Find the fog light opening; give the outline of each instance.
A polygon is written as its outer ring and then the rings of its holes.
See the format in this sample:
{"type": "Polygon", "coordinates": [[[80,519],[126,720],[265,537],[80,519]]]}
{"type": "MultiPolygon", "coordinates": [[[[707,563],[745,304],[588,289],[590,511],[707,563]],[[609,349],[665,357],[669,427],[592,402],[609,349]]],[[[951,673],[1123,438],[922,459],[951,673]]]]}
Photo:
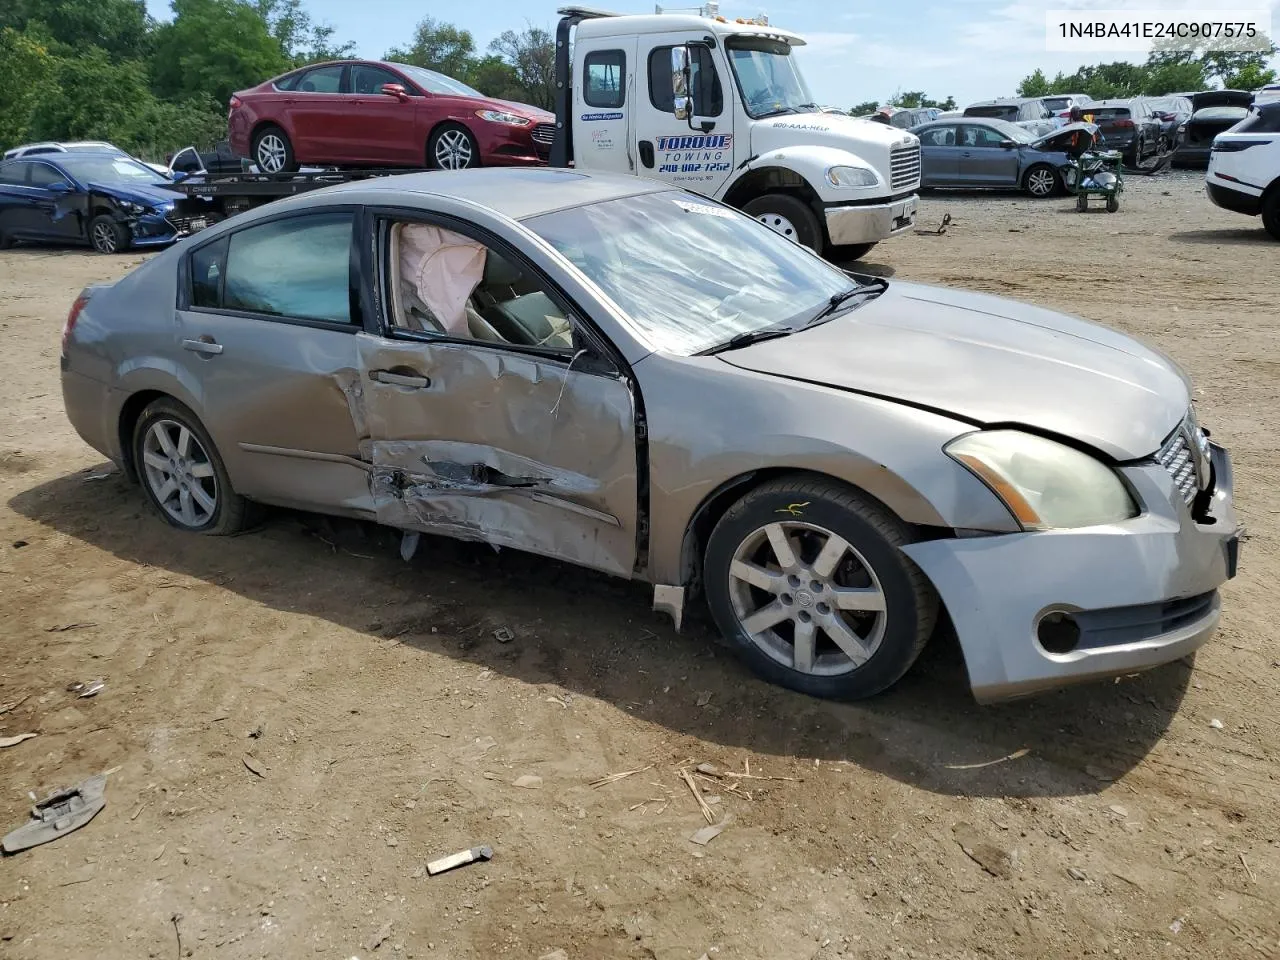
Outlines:
{"type": "Polygon", "coordinates": [[[1051,612],[1040,620],[1037,630],[1039,643],[1048,652],[1054,654],[1065,654],[1071,652],[1078,646],[1080,638],[1080,629],[1074,618],[1069,614],[1062,612],[1051,612]]]}

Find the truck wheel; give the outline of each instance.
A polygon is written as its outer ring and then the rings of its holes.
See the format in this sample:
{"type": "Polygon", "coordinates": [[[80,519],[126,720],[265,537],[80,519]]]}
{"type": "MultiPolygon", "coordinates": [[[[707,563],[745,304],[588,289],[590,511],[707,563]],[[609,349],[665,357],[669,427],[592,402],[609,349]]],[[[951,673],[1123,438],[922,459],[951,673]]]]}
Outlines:
{"type": "Polygon", "coordinates": [[[1268,196],[1264,199],[1262,209],[1262,221],[1266,230],[1274,240],[1280,241],[1280,185],[1271,190],[1268,196]]]}
{"type": "Polygon", "coordinates": [[[874,242],[864,244],[857,244],[833,246],[828,251],[828,258],[832,263],[851,262],[859,260],[866,256],[876,245],[874,242]]]}
{"type": "Polygon", "coordinates": [[[852,699],[873,696],[894,684],[914,663],[932,631],[938,614],[938,597],[924,575],[899,548],[911,540],[905,524],[848,488],[825,480],[791,476],[752,489],[720,519],[709,539],[704,566],[707,602],[716,625],[749,665],[765,679],[813,696],[852,699]]]}
{"type": "Polygon", "coordinates": [[[262,128],[255,136],[252,145],[252,153],[254,162],[262,172],[272,174],[276,173],[293,172],[297,171],[297,163],[289,138],[281,128],[273,125],[262,128]]]}
{"type": "Polygon", "coordinates": [[[130,244],[129,232],[125,226],[115,221],[111,216],[103,214],[95,217],[91,220],[89,228],[89,239],[94,250],[103,254],[114,254],[125,250],[130,244]]]}
{"type": "Polygon", "coordinates": [[[1059,190],[1060,181],[1054,169],[1046,164],[1037,164],[1028,170],[1023,181],[1023,187],[1033,197],[1041,199],[1051,196],[1059,190]]]}
{"type": "Polygon", "coordinates": [[[769,193],[751,200],[742,207],[743,211],[767,226],[775,232],[820,254],[824,245],[821,226],[816,215],[807,203],[791,195],[779,193],[769,193]]]}
{"type": "Polygon", "coordinates": [[[467,129],[459,124],[451,123],[442,125],[433,132],[428,141],[427,155],[428,165],[433,168],[455,170],[466,169],[480,165],[480,151],[475,139],[467,129]]]}

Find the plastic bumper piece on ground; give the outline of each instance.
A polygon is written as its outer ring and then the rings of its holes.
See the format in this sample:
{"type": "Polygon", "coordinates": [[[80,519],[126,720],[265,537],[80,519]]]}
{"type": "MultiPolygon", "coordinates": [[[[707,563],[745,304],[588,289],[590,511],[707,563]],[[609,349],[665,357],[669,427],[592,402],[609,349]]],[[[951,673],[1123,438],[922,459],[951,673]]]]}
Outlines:
{"type": "Polygon", "coordinates": [[[1222,612],[1216,589],[1234,573],[1240,535],[1232,503],[1231,464],[1224,448],[1213,445],[1214,483],[1205,522],[1196,522],[1164,468],[1154,463],[1122,468],[1146,510],[1133,520],[1088,528],[928,541],[904,549],[930,579],[947,607],[963,651],[974,697],[981,703],[1010,699],[1081,681],[1127,675],[1177,660],[1194,651],[1212,635],[1222,612]],[[1043,643],[1042,619],[1069,620],[1079,632],[1067,644],[1043,643]]]}
{"type": "Polygon", "coordinates": [[[866,206],[834,206],[826,208],[825,213],[828,235],[832,244],[838,246],[878,242],[905,231],[914,226],[919,197],[913,195],[906,198],[882,204],[866,206]]]}

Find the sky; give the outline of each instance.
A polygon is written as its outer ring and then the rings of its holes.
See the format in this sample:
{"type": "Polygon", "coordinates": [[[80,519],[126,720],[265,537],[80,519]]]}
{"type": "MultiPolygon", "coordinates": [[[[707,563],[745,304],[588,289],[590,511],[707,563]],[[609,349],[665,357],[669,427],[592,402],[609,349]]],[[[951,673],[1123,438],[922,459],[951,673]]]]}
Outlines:
{"type": "MultiPolygon", "coordinates": [[[[886,101],[897,90],[921,90],[938,100],[953,95],[962,107],[973,101],[1013,94],[1019,81],[1039,66],[1050,77],[1060,70],[1071,74],[1081,64],[1127,59],[1141,62],[1145,54],[1101,54],[1049,53],[1046,48],[1044,11],[1070,9],[1167,11],[1171,10],[1270,9],[1274,32],[1280,32],[1280,0],[860,0],[721,0],[720,14],[730,18],[767,14],[772,24],[803,34],[809,44],[797,52],[801,66],[817,102],[844,107],[870,100],[886,101]]],[[[303,0],[314,20],[334,26],[337,39],[355,41],[357,57],[380,58],[388,48],[409,42],[416,22],[428,15],[471,31],[480,49],[503,30],[531,24],[554,29],[557,8],[565,1],[489,0],[480,3],[448,5],[409,0],[303,0]]],[[[587,4],[625,13],[654,13],[653,0],[584,0],[587,4]]],[[[147,0],[153,16],[166,20],[170,14],[167,0],[147,0]]],[[[666,6],[696,5],[697,0],[667,0],[666,6]]]]}

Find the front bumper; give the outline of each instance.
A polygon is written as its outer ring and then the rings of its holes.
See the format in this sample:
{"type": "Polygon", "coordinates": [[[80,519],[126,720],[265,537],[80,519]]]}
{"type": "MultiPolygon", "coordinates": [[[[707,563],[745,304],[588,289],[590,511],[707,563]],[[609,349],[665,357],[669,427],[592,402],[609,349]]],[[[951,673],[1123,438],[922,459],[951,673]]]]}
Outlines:
{"type": "Polygon", "coordinates": [[[1126,522],[1088,528],[939,540],[912,544],[903,550],[931,580],[949,612],[961,645],[974,696],[981,704],[1008,699],[1087,680],[1127,675],[1174,661],[1194,651],[1212,635],[1222,612],[1216,589],[1234,574],[1239,535],[1232,499],[1232,471],[1226,450],[1213,444],[1214,483],[1204,523],[1195,521],[1165,468],[1152,462],[1122,469],[1146,511],[1126,522]],[[1082,629],[1078,644],[1064,652],[1050,652],[1041,642],[1039,629],[1042,617],[1073,616],[1082,629]]]}
{"type": "Polygon", "coordinates": [[[831,244],[838,246],[878,242],[908,230],[914,225],[918,204],[918,196],[914,195],[878,205],[832,206],[826,208],[825,213],[827,230],[831,244]]]}

